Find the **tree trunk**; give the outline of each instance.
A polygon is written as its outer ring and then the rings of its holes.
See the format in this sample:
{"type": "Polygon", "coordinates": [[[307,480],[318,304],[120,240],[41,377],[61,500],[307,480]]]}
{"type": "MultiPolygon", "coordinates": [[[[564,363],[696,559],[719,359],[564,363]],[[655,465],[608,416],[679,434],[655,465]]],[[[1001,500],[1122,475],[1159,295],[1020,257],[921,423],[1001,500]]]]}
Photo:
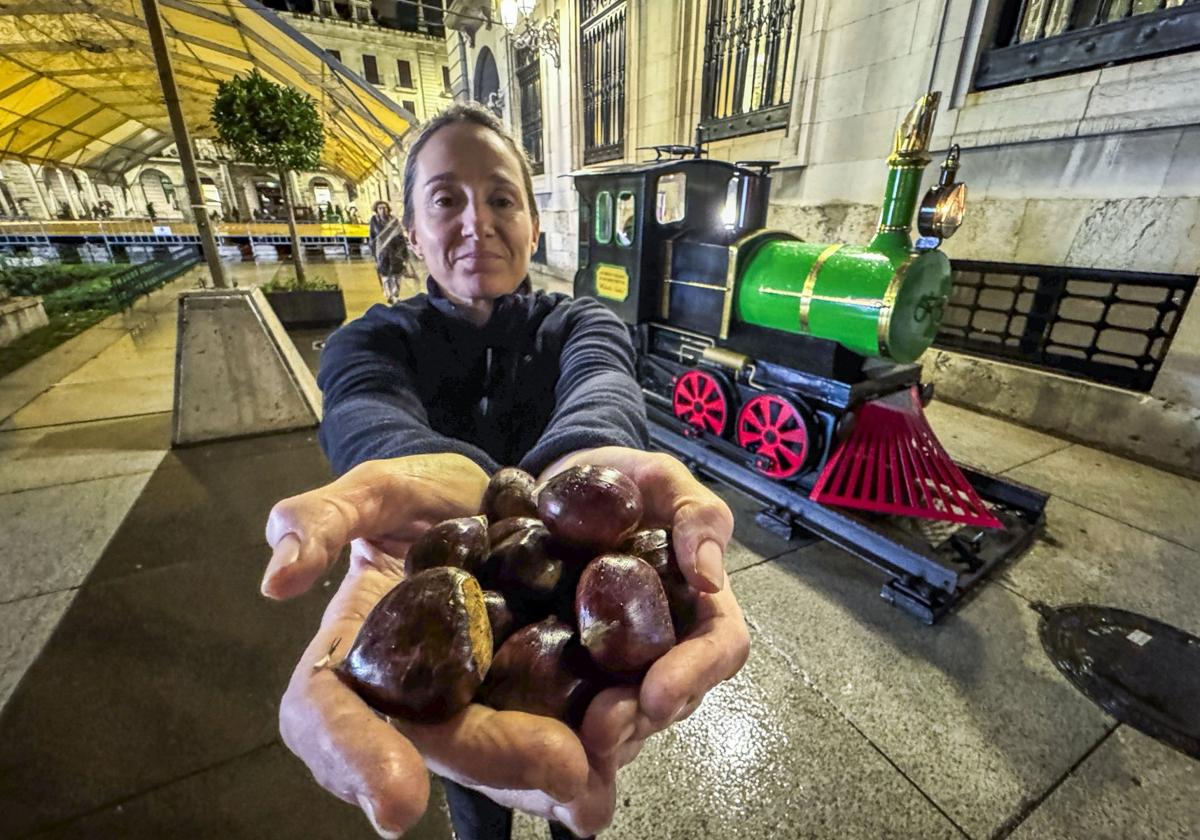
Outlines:
{"type": "Polygon", "coordinates": [[[283,198],[286,212],[293,252],[293,260],[297,281],[297,285],[302,286],[306,284],[306,277],[303,262],[302,249],[296,226],[290,182],[287,171],[281,171],[280,174],[283,198]]]}

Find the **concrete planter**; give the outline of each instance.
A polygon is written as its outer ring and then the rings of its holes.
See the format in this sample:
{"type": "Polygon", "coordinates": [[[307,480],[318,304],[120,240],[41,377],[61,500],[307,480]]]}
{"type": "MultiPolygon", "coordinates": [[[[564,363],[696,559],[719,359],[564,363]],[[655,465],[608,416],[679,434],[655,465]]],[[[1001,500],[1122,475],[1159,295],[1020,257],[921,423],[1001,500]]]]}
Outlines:
{"type": "Polygon", "coordinates": [[[0,347],[6,346],[24,335],[49,324],[40,295],[30,297],[9,297],[0,301],[0,347]]]}
{"type": "Polygon", "coordinates": [[[342,289],[322,290],[273,291],[265,293],[266,298],[284,327],[290,329],[313,328],[339,325],[345,321],[346,313],[342,289]]]}

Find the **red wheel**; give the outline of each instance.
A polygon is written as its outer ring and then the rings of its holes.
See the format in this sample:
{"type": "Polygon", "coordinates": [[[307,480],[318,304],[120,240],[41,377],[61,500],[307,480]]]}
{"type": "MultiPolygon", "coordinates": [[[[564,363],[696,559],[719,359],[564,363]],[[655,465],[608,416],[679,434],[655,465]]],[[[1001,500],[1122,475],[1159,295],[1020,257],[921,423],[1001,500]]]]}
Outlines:
{"type": "Polygon", "coordinates": [[[764,472],[768,477],[779,479],[791,477],[801,471],[808,457],[810,436],[807,424],[800,410],[787,398],[773,394],[762,394],[749,400],[739,412],[737,424],[737,443],[745,449],[769,459],[770,465],[764,472]]]}
{"type": "Polygon", "coordinates": [[[673,391],[673,408],[675,416],[693,426],[716,435],[722,435],[726,429],[729,413],[729,401],[721,382],[711,373],[700,370],[689,370],[677,379],[673,391]]]}

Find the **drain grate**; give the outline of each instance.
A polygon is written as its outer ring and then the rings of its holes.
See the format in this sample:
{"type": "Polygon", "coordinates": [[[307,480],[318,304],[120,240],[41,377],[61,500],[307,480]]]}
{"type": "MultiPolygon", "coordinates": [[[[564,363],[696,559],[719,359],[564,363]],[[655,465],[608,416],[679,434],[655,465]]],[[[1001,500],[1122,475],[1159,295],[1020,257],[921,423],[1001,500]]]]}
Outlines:
{"type": "Polygon", "coordinates": [[[1116,719],[1195,758],[1200,758],[1200,638],[1145,616],[1114,608],[1080,604],[1058,607],[1034,604],[1041,617],[1039,633],[1044,648],[1057,668],[1080,691],[1116,719]]]}

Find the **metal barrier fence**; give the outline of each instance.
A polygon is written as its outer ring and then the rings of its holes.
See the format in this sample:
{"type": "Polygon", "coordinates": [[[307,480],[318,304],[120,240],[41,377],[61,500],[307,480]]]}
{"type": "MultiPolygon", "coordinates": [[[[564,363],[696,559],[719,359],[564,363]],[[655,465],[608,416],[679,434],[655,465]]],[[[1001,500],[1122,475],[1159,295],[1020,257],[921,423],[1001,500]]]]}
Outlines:
{"type": "Polygon", "coordinates": [[[149,293],[169,281],[200,261],[201,257],[198,247],[187,246],[168,260],[162,261],[155,260],[135,265],[110,279],[111,300],[122,308],[127,308],[139,297],[149,293]]]}
{"type": "Polygon", "coordinates": [[[1197,283],[1196,276],[955,260],[953,287],[935,345],[1023,365],[1062,372],[1081,378],[1143,392],[1151,388],[1197,283]]]}

